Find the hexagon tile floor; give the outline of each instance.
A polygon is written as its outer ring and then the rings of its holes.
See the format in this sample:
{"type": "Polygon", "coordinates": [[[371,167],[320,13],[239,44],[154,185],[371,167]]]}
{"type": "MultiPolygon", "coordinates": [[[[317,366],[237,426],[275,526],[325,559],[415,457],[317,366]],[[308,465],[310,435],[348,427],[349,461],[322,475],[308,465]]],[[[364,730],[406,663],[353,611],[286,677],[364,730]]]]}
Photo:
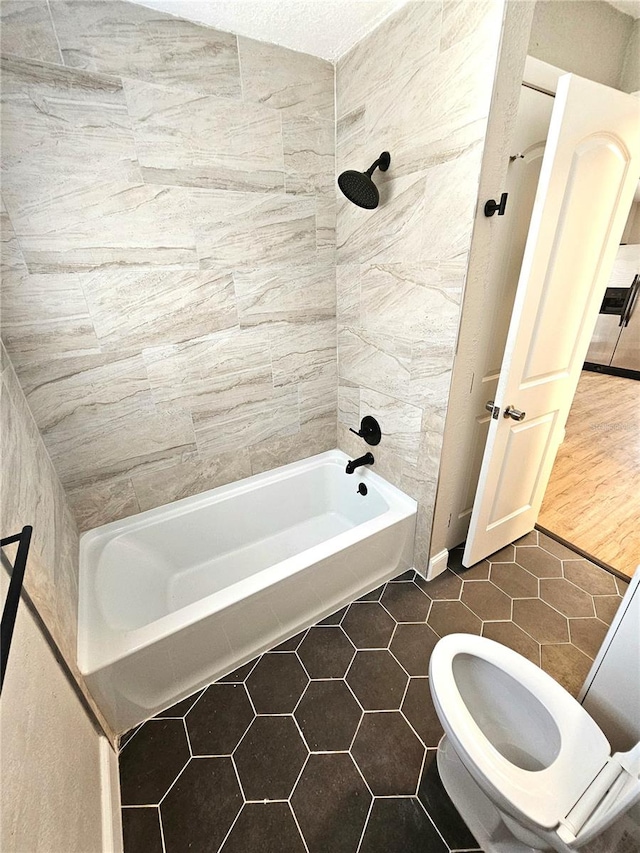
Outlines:
{"type": "Polygon", "coordinates": [[[458,631],[482,634],[510,646],[543,667],[574,694],[579,690],[627,585],[536,530],[468,570],[461,567],[461,550],[452,551],[448,570],[429,585],[412,572],[399,577],[125,735],[120,757],[125,853],[411,853],[440,853],[477,849],[477,845],[440,784],[435,759],[441,728],[431,701],[427,676],[430,653],[440,636],[458,631]]]}

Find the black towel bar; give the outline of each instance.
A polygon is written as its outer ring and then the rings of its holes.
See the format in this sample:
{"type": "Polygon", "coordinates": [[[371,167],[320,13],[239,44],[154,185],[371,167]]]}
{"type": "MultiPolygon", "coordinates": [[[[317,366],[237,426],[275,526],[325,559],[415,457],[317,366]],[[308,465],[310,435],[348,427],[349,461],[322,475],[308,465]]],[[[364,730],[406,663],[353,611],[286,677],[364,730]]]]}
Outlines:
{"type": "Polygon", "coordinates": [[[0,693],[3,685],[8,658],[22,587],[31,537],[33,530],[32,526],[26,525],[20,533],[0,540],[0,549],[12,544],[18,543],[18,547],[11,573],[11,577],[2,615],[0,629],[0,693]]]}

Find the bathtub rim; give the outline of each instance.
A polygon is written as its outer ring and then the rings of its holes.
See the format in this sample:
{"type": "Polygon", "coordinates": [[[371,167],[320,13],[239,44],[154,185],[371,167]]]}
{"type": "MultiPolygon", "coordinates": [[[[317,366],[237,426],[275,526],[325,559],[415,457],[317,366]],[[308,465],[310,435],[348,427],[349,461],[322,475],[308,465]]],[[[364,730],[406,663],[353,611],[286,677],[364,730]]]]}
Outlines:
{"type": "Polygon", "coordinates": [[[346,466],[349,456],[341,450],[332,450],[264,472],[112,522],[81,534],[80,541],[77,661],[81,675],[88,676],[154,644],[167,637],[235,604],[242,599],[259,593],[266,588],[371,536],[375,533],[417,513],[417,502],[369,468],[360,472],[360,478],[369,481],[387,501],[387,510],[368,520],[226,587],[144,625],[130,630],[113,630],[102,616],[97,600],[88,561],[92,559],[98,560],[103,548],[119,534],[134,532],[147,526],[160,516],[175,518],[206,505],[212,505],[234,495],[239,495],[327,464],[346,466]],[[101,639],[97,649],[91,639],[91,621],[97,615],[101,622],[100,631],[101,639]]]}

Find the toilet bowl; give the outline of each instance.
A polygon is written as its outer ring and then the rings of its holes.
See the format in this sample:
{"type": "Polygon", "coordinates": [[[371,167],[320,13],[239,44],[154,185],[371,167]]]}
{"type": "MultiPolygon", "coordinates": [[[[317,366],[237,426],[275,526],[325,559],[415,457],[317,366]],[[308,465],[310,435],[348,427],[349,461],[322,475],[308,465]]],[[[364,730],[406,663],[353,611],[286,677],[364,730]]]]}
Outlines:
{"type": "Polygon", "coordinates": [[[433,701],[445,733],[438,750],[438,764],[445,787],[484,850],[514,853],[533,850],[556,850],[562,853],[577,849],[597,837],[640,800],[640,743],[628,752],[611,754],[610,745],[601,729],[580,704],[550,676],[516,652],[489,639],[467,634],[452,634],[440,640],[432,653],[429,674],[433,701]]]}

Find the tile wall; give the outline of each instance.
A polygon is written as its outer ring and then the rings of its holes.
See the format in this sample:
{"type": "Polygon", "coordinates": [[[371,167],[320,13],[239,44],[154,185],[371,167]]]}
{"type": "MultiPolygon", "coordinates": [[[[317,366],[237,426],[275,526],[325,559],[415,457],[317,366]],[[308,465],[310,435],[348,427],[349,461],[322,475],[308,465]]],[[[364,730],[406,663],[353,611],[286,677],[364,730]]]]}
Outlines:
{"type": "Polygon", "coordinates": [[[117,0],[11,0],[2,3],[2,222],[7,259],[2,292],[3,340],[81,530],[335,447],[337,387],[335,309],[334,70],[330,62],[211,29],[117,0]]]}
{"type": "Polygon", "coordinates": [[[391,152],[390,172],[374,176],[381,193],[381,205],[376,211],[362,211],[339,196],[337,211],[337,305],[339,370],[338,445],[350,453],[360,453],[362,444],[347,431],[365,414],[373,414],[383,423],[383,442],[375,451],[377,471],[419,501],[415,568],[426,570],[435,492],[463,288],[474,219],[477,192],[504,5],[502,0],[445,0],[441,2],[410,2],[338,62],[336,73],[337,136],[336,170],[367,168],[384,149],[391,152]]]}
{"type": "MultiPolygon", "coordinates": [[[[109,729],[88,692],[76,664],[78,573],[78,530],[64,491],[41,437],[5,349],[0,341],[0,456],[2,463],[0,482],[0,528],[3,537],[19,533],[25,525],[31,525],[33,530],[24,582],[24,587],[82,691],[108,734],[109,729]]],[[[11,561],[16,555],[8,547],[6,554],[11,561]]]]}
{"type": "Polygon", "coordinates": [[[409,3],[344,56],[335,69],[322,60],[194,24],[118,0],[3,1],[3,231],[12,265],[2,287],[4,342],[82,530],[329,449],[337,444],[358,456],[363,445],[347,431],[367,412],[382,420],[384,439],[376,454],[376,470],[420,501],[416,565],[425,568],[451,372],[503,11],[504,0],[418,0],[409,3]],[[335,169],[366,168],[384,148],[392,151],[391,171],[377,175],[382,204],[375,212],[356,208],[335,192],[335,169]]]}

